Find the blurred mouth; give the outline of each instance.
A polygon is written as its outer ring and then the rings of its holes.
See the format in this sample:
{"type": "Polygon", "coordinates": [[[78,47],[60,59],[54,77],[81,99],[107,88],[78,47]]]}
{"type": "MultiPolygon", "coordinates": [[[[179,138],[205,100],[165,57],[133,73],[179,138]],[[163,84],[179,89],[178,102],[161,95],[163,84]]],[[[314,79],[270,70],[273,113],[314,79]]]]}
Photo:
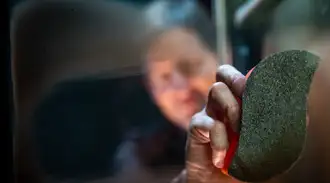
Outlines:
{"type": "Polygon", "coordinates": [[[196,101],[194,100],[185,100],[187,101],[183,101],[180,106],[182,106],[182,112],[183,110],[186,115],[191,115],[191,116],[196,113],[198,109],[197,105],[198,105],[196,101]]]}

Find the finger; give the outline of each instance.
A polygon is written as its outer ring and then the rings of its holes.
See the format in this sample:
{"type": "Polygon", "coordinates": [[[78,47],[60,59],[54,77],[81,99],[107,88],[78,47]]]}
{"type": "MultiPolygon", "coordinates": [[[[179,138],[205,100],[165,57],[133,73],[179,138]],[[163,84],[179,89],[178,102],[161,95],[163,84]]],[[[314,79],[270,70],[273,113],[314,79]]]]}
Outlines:
{"type": "Polygon", "coordinates": [[[205,176],[206,177],[210,176],[214,170],[215,167],[212,162],[212,150],[209,143],[201,143],[197,141],[192,138],[188,138],[187,144],[187,148],[186,153],[187,151],[186,158],[186,169],[188,170],[187,175],[187,179],[192,181],[193,180],[203,180],[205,176]]]}
{"type": "Polygon", "coordinates": [[[224,160],[228,146],[228,141],[227,136],[226,129],[225,125],[221,122],[220,121],[216,121],[213,127],[210,132],[210,139],[212,150],[212,161],[215,166],[219,168],[222,168],[224,163],[224,160]]]}
{"type": "Polygon", "coordinates": [[[212,153],[209,142],[210,142],[209,135],[210,131],[214,125],[214,120],[206,115],[205,110],[202,111],[193,116],[190,127],[189,134],[187,141],[186,158],[186,167],[189,171],[187,176],[189,180],[190,179],[198,180],[207,174],[207,173],[212,171],[214,167],[211,159],[212,153]]]}
{"type": "Polygon", "coordinates": [[[224,121],[224,115],[229,121],[230,125],[235,132],[239,131],[238,130],[239,121],[240,117],[240,107],[236,99],[231,91],[226,84],[219,82],[213,85],[210,91],[208,102],[206,108],[206,112],[210,115],[218,120],[224,121]],[[223,116],[218,116],[221,115],[223,116]]]}
{"type": "Polygon", "coordinates": [[[212,128],[214,125],[214,120],[206,114],[205,110],[202,111],[198,113],[193,116],[190,125],[190,137],[195,140],[201,143],[207,143],[210,141],[209,136],[209,132],[212,128]]]}
{"type": "Polygon", "coordinates": [[[233,93],[237,96],[241,96],[244,90],[246,82],[245,76],[235,68],[233,66],[229,65],[221,65],[217,70],[217,74],[216,78],[217,82],[222,82],[229,86],[233,91],[233,93]]]}

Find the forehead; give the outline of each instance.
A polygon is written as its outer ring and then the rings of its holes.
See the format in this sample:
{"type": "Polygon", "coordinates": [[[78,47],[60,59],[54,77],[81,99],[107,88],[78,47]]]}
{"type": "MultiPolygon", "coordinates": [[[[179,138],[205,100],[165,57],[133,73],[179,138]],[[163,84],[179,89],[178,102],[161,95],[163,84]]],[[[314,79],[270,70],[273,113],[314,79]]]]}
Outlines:
{"type": "Polygon", "coordinates": [[[153,62],[156,61],[161,61],[170,60],[176,62],[179,60],[199,60],[206,56],[211,54],[209,50],[203,42],[198,36],[197,34],[190,30],[181,28],[175,28],[164,32],[158,35],[152,42],[149,48],[148,53],[148,60],[153,62]]]}

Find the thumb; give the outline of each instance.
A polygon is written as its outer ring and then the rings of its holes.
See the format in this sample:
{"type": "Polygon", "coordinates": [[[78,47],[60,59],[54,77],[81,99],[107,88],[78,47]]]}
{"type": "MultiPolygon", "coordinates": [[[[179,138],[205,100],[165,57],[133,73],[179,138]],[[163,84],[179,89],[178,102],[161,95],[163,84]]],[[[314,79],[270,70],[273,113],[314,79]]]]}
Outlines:
{"type": "Polygon", "coordinates": [[[214,120],[207,116],[201,113],[195,115],[192,119],[191,126],[187,142],[186,153],[186,158],[187,180],[200,180],[207,176],[213,172],[215,167],[212,162],[212,150],[210,146],[209,132],[214,125],[214,120]]]}
{"type": "Polygon", "coordinates": [[[213,172],[215,167],[212,162],[212,150],[209,143],[202,143],[198,141],[197,141],[193,138],[188,138],[187,145],[186,164],[187,176],[187,180],[188,182],[192,182],[204,180],[205,177],[209,177],[211,176],[213,172]]]}
{"type": "Polygon", "coordinates": [[[224,161],[228,146],[228,142],[226,130],[224,123],[217,121],[216,121],[213,127],[210,132],[210,138],[212,150],[212,161],[214,165],[218,168],[222,168],[224,163],[224,161]]]}

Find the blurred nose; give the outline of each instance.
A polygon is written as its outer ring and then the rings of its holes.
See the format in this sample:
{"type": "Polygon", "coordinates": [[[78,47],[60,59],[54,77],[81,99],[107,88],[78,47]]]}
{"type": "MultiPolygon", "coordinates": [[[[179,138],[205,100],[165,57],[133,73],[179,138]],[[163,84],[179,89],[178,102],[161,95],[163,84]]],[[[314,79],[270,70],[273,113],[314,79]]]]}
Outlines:
{"type": "Polygon", "coordinates": [[[184,77],[183,75],[178,72],[174,72],[172,78],[172,85],[174,89],[178,90],[187,89],[189,85],[189,83],[188,78],[184,77]]]}

